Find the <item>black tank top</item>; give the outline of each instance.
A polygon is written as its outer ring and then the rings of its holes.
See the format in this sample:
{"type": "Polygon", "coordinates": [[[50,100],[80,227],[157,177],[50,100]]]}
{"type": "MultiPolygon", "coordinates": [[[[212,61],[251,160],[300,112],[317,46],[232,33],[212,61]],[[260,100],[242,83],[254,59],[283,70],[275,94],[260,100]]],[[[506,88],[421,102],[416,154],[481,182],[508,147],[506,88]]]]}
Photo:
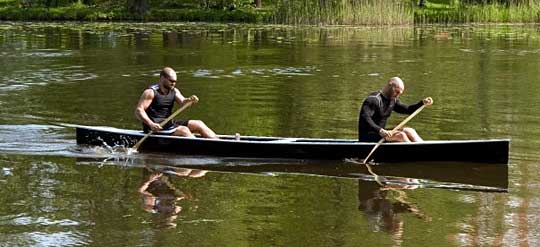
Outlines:
{"type": "Polygon", "coordinates": [[[164,120],[171,115],[175,100],[175,90],[170,90],[167,95],[163,95],[158,84],[154,84],[149,87],[149,89],[152,89],[154,93],[154,97],[150,105],[146,110],[147,114],[153,122],[158,123],[164,120]]]}

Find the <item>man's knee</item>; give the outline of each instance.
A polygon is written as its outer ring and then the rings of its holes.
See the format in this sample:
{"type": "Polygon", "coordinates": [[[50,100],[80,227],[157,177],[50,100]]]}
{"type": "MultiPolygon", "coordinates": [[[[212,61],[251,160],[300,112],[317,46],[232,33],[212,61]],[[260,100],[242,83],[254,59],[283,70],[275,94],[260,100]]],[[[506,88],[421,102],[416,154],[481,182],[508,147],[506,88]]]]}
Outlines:
{"type": "Polygon", "coordinates": [[[404,131],[402,131],[395,133],[392,137],[392,141],[403,142],[408,142],[410,141],[407,135],[404,131]]]}
{"type": "Polygon", "coordinates": [[[403,132],[405,132],[407,134],[416,134],[416,133],[415,129],[408,127],[404,128],[403,127],[403,132]]]}
{"type": "Polygon", "coordinates": [[[189,128],[184,126],[179,126],[174,133],[174,135],[185,136],[191,136],[192,134],[189,128]]]}
{"type": "Polygon", "coordinates": [[[203,121],[199,120],[189,120],[188,125],[189,129],[195,130],[199,130],[205,127],[206,127],[206,126],[203,121]]]}
{"type": "Polygon", "coordinates": [[[423,140],[413,128],[404,128],[403,131],[407,135],[409,140],[415,142],[423,141],[423,140]]]}
{"type": "Polygon", "coordinates": [[[408,133],[416,133],[416,130],[412,129],[414,128],[407,127],[405,128],[403,128],[403,132],[408,133]]]}
{"type": "Polygon", "coordinates": [[[401,141],[404,141],[408,139],[407,136],[408,135],[404,132],[398,132],[400,133],[396,134],[397,138],[401,141]]]}

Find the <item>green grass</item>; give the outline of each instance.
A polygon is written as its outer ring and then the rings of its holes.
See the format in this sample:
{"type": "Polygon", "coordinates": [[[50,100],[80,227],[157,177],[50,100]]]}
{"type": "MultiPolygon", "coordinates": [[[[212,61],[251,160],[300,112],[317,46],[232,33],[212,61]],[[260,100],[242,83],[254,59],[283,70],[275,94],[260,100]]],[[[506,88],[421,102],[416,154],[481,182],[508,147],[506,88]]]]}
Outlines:
{"type": "Polygon", "coordinates": [[[540,1],[539,3],[528,5],[512,5],[508,6],[500,4],[472,5],[457,5],[453,6],[441,4],[428,4],[426,8],[417,8],[414,12],[414,17],[415,23],[421,24],[426,23],[536,23],[540,22],[540,1]]]}
{"type": "Polygon", "coordinates": [[[293,0],[279,0],[276,4],[275,13],[273,19],[275,23],[286,24],[297,24],[350,25],[389,25],[410,24],[413,20],[413,16],[408,5],[407,1],[397,0],[388,0],[384,1],[376,0],[363,0],[349,1],[345,0],[341,1],[331,0],[309,0],[305,1],[293,0]]]}

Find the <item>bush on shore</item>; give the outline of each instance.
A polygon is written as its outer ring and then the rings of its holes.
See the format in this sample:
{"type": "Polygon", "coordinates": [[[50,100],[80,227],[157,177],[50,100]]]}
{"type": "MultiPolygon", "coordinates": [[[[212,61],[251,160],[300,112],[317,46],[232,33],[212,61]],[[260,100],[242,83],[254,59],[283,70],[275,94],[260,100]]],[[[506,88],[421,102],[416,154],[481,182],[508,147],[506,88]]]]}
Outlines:
{"type": "Polygon", "coordinates": [[[132,20],[145,21],[198,21],[221,22],[235,22],[262,23],[269,19],[269,12],[265,11],[245,10],[234,10],[196,9],[153,9],[144,14],[135,14],[122,9],[115,9],[109,10],[86,7],[64,7],[54,8],[36,7],[28,8],[6,7],[0,9],[0,20],[29,21],[33,20],[36,21],[128,21],[132,20]]]}

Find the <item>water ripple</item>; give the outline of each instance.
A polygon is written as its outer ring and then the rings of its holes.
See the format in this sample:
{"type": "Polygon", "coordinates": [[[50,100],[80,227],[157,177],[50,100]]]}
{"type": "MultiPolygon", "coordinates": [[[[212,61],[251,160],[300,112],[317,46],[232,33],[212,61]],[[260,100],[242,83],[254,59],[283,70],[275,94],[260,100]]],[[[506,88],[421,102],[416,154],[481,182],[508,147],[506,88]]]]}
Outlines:
{"type": "Polygon", "coordinates": [[[226,70],[220,69],[213,70],[200,68],[194,71],[180,71],[180,73],[190,74],[194,77],[207,78],[217,79],[225,77],[226,78],[231,78],[244,76],[249,75],[266,77],[267,76],[312,76],[315,72],[320,71],[314,66],[307,66],[303,67],[283,67],[264,69],[266,68],[236,68],[230,71],[226,70]]]}
{"type": "Polygon", "coordinates": [[[22,245],[35,246],[45,247],[52,246],[66,246],[83,245],[88,244],[86,240],[87,235],[80,232],[70,231],[63,232],[56,232],[52,233],[48,232],[30,232],[22,234],[17,234],[13,236],[16,240],[10,241],[6,242],[21,243],[22,245]]]}
{"type": "Polygon", "coordinates": [[[82,67],[78,66],[69,66],[69,67],[53,69],[49,68],[33,69],[16,71],[11,74],[0,76],[0,92],[4,91],[5,92],[24,89],[33,86],[45,86],[54,83],[66,83],[96,79],[98,75],[90,72],[84,71],[82,67]]]}
{"type": "Polygon", "coordinates": [[[67,137],[59,132],[63,129],[63,127],[48,125],[0,125],[0,153],[39,154],[49,154],[63,152],[70,146],[74,145],[74,141],[66,138],[67,137]]]}
{"type": "Polygon", "coordinates": [[[68,50],[48,49],[40,49],[38,50],[33,50],[28,52],[24,52],[19,54],[15,54],[9,55],[7,56],[18,57],[22,57],[43,58],[50,58],[63,57],[72,56],[73,54],[74,53],[68,50]]]}
{"type": "Polygon", "coordinates": [[[38,225],[45,226],[75,226],[82,225],[78,222],[73,220],[68,219],[56,220],[50,219],[43,217],[37,217],[37,218],[26,216],[21,216],[23,217],[18,217],[13,219],[8,222],[0,222],[0,224],[4,225],[19,226],[38,225]]]}

